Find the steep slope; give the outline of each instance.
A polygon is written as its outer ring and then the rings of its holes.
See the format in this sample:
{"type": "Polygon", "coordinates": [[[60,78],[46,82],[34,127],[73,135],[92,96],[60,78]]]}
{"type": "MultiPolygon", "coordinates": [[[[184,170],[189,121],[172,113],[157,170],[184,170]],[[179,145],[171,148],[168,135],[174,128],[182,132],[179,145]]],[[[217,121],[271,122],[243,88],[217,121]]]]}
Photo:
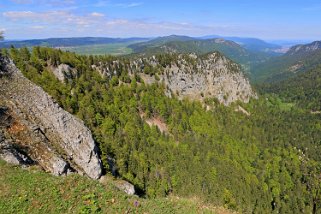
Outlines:
{"type": "MultiPolygon", "coordinates": [[[[173,93],[180,98],[189,98],[193,100],[203,100],[207,98],[215,98],[220,102],[226,105],[228,105],[238,100],[244,102],[248,102],[251,98],[255,98],[256,96],[250,85],[248,80],[243,73],[239,65],[228,59],[218,52],[215,52],[210,54],[199,56],[192,54],[187,55],[181,54],[173,54],[157,55],[152,57],[133,60],[129,63],[128,68],[132,75],[136,74],[141,76],[148,83],[154,83],[156,82],[163,83],[167,89],[167,93],[170,97],[173,93]]],[[[117,71],[117,68],[127,66],[116,60],[114,64],[103,64],[98,67],[95,67],[101,74],[110,76],[113,74],[109,71],[117,71]]]]}
{"type": "Polygon", "coordinates": [[[321,98],[321,67],[320,65],[316,68],[311,70],[304,73],[299,74],[286,80],[270,84],[265,85],[263,88],[264,92],[277,94],[288,102],[292,102],[298,104],[301,108],[306,109],[312,112],[321,113],[321,104],[320,106],[321,98]]]}
{"type": "MultiPolygon", "coordinates": [[[[33,51],[28,58],[25,50],[11,50],[14,60],[25,75],[53,96],[66,109],[81,118],[91,130],[100,148],[103,163],[107,170],[124,178],[135,185],[137,192],[150,198],[176,195],[182,197],[205,200],[218,206],[223,206],[245,213],[320,213],[320,171],[320,120],[318,116],[292,106],[284,108],[285,104],[270,96],[254,99],[247,104],[239,102],[228,107],[220,104],[210,97],[201,102],[182,99],[174,93],[164,93],[169,88],[159,80],[167,74],[165,70],[178,67],[181,73],[189,77],[190,71],[195,71],[195,78],[198,65],[215,67],[216,63],[198,63],[212,60],[210,56],[197,57],[193,55],[171,54],[158,55],[154,57],[133,59],[102,56],[81,56],[71,53],[45,48],[40,48],[33,51]],[[60,82],[47,67],[53,62],[63,63],[78,71],[76,76],[70,76],[72,81],[60,82]],[[163,133],[157,127],[157,121],[166,127],[163,133]],[[102,74],[98,73],[101,67],[102,74]]],[[[220,62],[220,57],[216,56],[212,59],[220,62]]],[[[227,66],[227,71],[238,72],[227,66]]],[[[212,71],[217,71],[220,76],[220,69],[212,71]]]]}
{"type": "Polygon", "coordinates": [[[108,183],[100,183],[97,181],[78,176],[70,176],[62,178],[55,177],[34,169],[25,170],[17,168],[0,160],[0,208],[2,214],[9,214],[18,212],[30,213],[103,213],[197,213],[207,213],[228,214],[236,213],[221,207],[215,207],[192,199],[173,197],[166,198],[148,199],[139,198],[136,196],[128,196],[115,188],[115,181],[111,178],[108,183]]]}
{"type": "MultiPolygon", "coordinates": [[[[84,126],[83,122],[65,111],[61,108],[39,87],[35,85],[23,76],[13,63],[6,58],[1,57],[0,76],[0,93],[1,117],[7,122],[1,125],[1,157],[6,160],[14,160],[14,157],[21,152],[27,156],[46,170],[58,175],[66,174],[72,172],[84,173],[93,178],[98,179],[101,175],[102,170],[101,166],[101,162],[98,156],[98,150],[92,137],[90,130],[84,126]],[[9,152],[14,151],[15,155],[9,152]]],[[[22,158],[18,158],[20,163],[22,158]]]]}
{"type": "Polygon", "coordinates": [[[302,56],[309,55],[315,51],[320,50],[321,48],[321,41],[315,41],[311,43],[306,45],[298,45],[291,47],[287,53],[286,54],[287,56],[291,56],[295,55],[302,56]]]}
{"type": "Polygon", "coordinates": [[[305,72],[314,68],[321,63],[321,42],[317,41],[309,44],[293,46],[287,53],[281,56],[272,58],[271,59],[256,66],[251,69],[251,76],[254,81],[260,82],[265,81],[270,82],[283,80],[288,78],[294,76],[299,73],[305,72]]]}
{"type": "Polygon", "coordinates": [[[241,71],[239,65],[229,60],[217,52],[209,54],[202,59],[197,58],[194,54],[197,66],[193,67],[183,59],[176,64],[166,68],[163,77],[165,83],[172,92],[177,92],[181,96],[200,100],[203,98],[215,97],[222,103],[227,105],[238,100],[245,102],[249,102],[250,98],[256,97],[247,79],[241,71]]]}

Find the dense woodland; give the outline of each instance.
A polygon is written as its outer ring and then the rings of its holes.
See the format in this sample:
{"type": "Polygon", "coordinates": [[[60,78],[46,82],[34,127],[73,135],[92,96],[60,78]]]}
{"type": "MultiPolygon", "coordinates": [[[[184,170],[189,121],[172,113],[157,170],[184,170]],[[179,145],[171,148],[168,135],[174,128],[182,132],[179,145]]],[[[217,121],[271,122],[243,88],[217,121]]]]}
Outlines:
{"type": "MultiPolygon", "coordinates": [[[[260,83],[266,82],[273,83],[286,80],[292,77],[314,69],[320,65],[321,61],[321,48],[314,51],[308,52],[304,52],[299,51],[298,53],[292,51],[292,48],[289,52],[281,56],[273,57],[268,60],[259,63],[251,68],[251,77],[253,81],[260,83]]],[[[303,46],[308,48],[313,45],[313,43],[303,46]]]]}
{"type": "Polygon", "coordinates": [[[294,102],[298,104],[301,108],[310,109],[311,111],[316,113],[321,110],[321,99],[320,101],[321,93],[321,64],[313,69],[278,83],[274,83],[263,85],[260,90],[270,93],[280,94],[282,98],[288,102],[294,102]]]}
{"type": "MultiPolygon", "coordinates": [[[[311,108],[316,110],[313,103],[307,107],[303,105],[306,101],[293,90],[275,94],[269,93],[260,95],[258,100],[253,100],[248,104],[236,103],[228,107],[221,105],[214,99],[209,99],[205,102],[212,107],[208,112],[202,103],[165,97],[163,85],[147,85],[139,78],[139,74],[130,76],[124,68],[111,77],[102,77],[98,72],[93,70],[91,65],[101,62],[111,62],[115,58],[107,56],[81,56],[48,48],[34,47],[31,52],[27,48],[3,50],[3,54],[8,54],[27,77],[40,86],[57,100],[62,107],[83,120],[92,131],[95,139],[100,148],[101,155],[106,171],[112,173],[107,159],[113,158],[117,164],[116,174],[134,184],[142,196],[150,198],[174,195],[189,197],[196,197],[204,201],[246,213],[321,213],[321,184],[320,180],[321,162],[320,150],[321,144],[321,114],[310,114],[311,108]],[[77,77],[63,83],[57,80],[48,67],[55,66],[61,63],[67,64],[77,69],[77,77]],[[149,118],[160,117],[167,124],[169,132],[163,133],[155,126],[150,127],[141,117],[142,112],[149,118]],[[234,110],[239,104],[250,113],[250,117],[234,110]]],[[[312,96],[317,96],[311,103],[320,102],[320,93],[312,96]]],[[[117,58],[124,64],[128,63],[128,59],[117,58]]]]}

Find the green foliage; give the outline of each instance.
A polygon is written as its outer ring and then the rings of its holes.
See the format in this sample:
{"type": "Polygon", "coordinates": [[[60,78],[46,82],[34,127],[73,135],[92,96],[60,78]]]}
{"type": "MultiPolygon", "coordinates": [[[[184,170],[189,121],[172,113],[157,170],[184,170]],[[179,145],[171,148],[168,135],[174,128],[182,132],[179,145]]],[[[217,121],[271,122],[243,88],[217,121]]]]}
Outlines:
{"type": "Polygon", "coordinates": [[[321,109],[320,101],[321,95],[321,64],[316,68],[311,70],[294,77],[290,78],[287,80],[275,83],[267,84],[260,89],[265,92],[277,94],[283,99],[287,102],[291,102],[296,103],[301,108],[306,109],[310,111],[320,111],[321,109]]]}
{"type": "Polygon", "coordinates": [[[253,52],[243,47],[232,41],[224,40],[221,42],[217,42],[216,39],[198,39],[189,37],[173,36],[158,38],[150,41],[129,45],[129,48],[133,49],[134,53],[138,53],[150,55],[169,53],[173,52],[182,53],[191,53],[204,54],[216,51],[218,51],[222,53],[229,58],[247,67],[248,66],[256,62],[268,59],[270,55],[262,51],[257,51],[253,52]]]}
{"type": "Polygon", "coordinates": [[[7,164],[1,160],[0,165],[0,209],[2,214],[23,213],[58,213],[116,213],[180,213],[211,213],[215,212],[215,208],[207,206],[205,209],[204,204],[197,203],[191,200],[170,198],[148,199],[139,198],[135,196],[129,196],[115,188],[113,179],[110,178],[108,183],[101,184],[97,181],[94,181],[76,174],[65,177],[57,177],[41,171],[33,167],[27,169],[23,169],[7,164]]]}
{"type": "Polygon", "coordinates": [[[130,54],[132,53],[132,49],[126,47],[134,42],[130,42],[128,43],[119,43],[109,44],[89,45],[84,45],[72,47],[65,47],[61,49],[64,50],[74,52],[78,54],[91,55],[103,55],[107,54],[114,55],[123,55],[130,54]]]}
{"type": "MultiPolygon", "coordinates": [[[[139,192],[150,198],[158,198],[172,194],[187,197],[197,197],[209,202],[247,213],[288,213],[320,212],[320,181],[319,177],[321,158],[319,154],[321,138],[319,118],[298,108],[290,102],[285,102],[274,96],[267,96],[257,100],[252,100],[249,104],[235,104],[228,108],[208,98],[207,103],[213,109],[207,112],[201,103],[165,97],[163,86],[157,84],[147,85],[140,83],[139,73],[131,77],[126,71],[127,60],[120,59],[122,70],[110,78],[104,78],[91,69],[91,63],[110,62],[114,59],[106,57],[88,57],[46,48],[36,48],[32,53],[29,61],[23,59],[19,50],[11,49],[10,54],[25,75],[49,93],[67,110],[81,118],[92,131],[100,149],[104,166],[109,170],[108,156],[116,160],[118,174],[134,184],[139,192]],[[78,77],[65,83],[58,82],[50,72],[47,64],[55,54],[57,61],[67,63],[78,70],[78,77]],[[142,112],[148,118],[161,118],[167,125],[168,133],[161,133],[157,127],[147,125],[141,117],[142,112]],[[250,117],[234,111],[237,105],[241,105],[250,112],[250,117]],[[124,78],[130,78],[131,84],[119,84],[119,77],[124,82],[124,78]]],[[[176,54],[163,54],[158,56],[162,66],[170,65],[176,54]]],[[[84,206],[84,210],[96,208],[94,195],[90,200],[89,208],[84,206]]]]}
{"type": "Polygon", "coordinates": [[[84,205],[80,208],[80,212],[81,214],[98,213],[102,210],[101,209],[98,205],[98,198],[96,194],[95,193],[92,193],[85,195],[82,197],[84,205]]]}
{"type": "Polygon", "coordinates": [[[263,61],[262,63],[258,63],[251,68],[250,72],[252,80],[259,83],[265,82],[270,83],[282,81],[308,71],[317,68],[321,61],[321,49],[316,49],[318,50],[302,53],[287,53],[281,56],[273,57],[268,60],[263,61]]]}

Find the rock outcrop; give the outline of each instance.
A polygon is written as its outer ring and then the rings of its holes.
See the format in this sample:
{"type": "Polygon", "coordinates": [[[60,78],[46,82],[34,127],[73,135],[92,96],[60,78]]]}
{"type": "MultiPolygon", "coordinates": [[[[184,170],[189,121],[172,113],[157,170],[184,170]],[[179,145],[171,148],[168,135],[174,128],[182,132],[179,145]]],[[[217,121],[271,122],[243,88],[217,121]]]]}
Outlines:
{"type": "Polygon", "coordinates": [[[16,155],[21,151],[46,170],[58,175],[68,174],[70,172],[76,172],[87,175],[92,178],[97,179],[101,176],[102,170],[101,162],[98,156],[98,150],[92,137],[90,130],[84,125],[82,121],[65,111],[48,95],[40,88],[27,79],[23,75],[10,60],[0,57],[0,105],[2,110],[0,113],[1,117],[6,119],[0,128],[2,132],[1,143],[1,157],[7,161],[11,153],[11,157],[17,157],[17,163],[25,159],[23,156],[16,155]]]}
{"type": "Polygon", "coordinates": [[[109,63],[101,64],[93,67],[103,76],[111,78],[111,76],[121,72],[121,68],[127,70],[132,75],[137,74],[144,80],[145,84],[152,84],[157,82],[164,85],[167,88],[166,95],[170,96],[173,94],[177,95],[179,99],[186,98],[197,100],[203,100],[207,98],[217,98],[218,101],[226,105],[239,100],[243,102],[248,102],[252,98],[257,98],[257,94],[253,91],[248,79],[241,70],[241,67],[218,52],[215,52],[201,57],[194,54],[173,54],[172,59],[170,54],[167,55],[168,59],[161,59],[158,57],[141,58],[129,61],[129,64],[124,64],[120,61],[114,61],[109,63]],[[147,66],[157,71],[156,73],[157,77],[154,75],[144,73],[147,66]]]}
{"type": "Polygon", "coordinates": [[[4,137],[4,134],[1,129],[0,132],[0,158],[11,164],[25,166],[23,167],[28,166],[34,163],[29,157],[22,153],[16,148],[13,147],[12,142],[4,137]]]}
{"type": "Polygon", "coordinates": [[[124,192],[129,195],[134,195],[135,193],[135,189],[133,184],[132,186],[132,184],[128,182],[123,180],[120,180],[115,182],[115,186],[120,190],[124,192]]]}
{"type": "Polygon", "coordinates": [[[173,64],[165,68],[165,74],[161,76],[161,79],[169,89],[181,98],[185,97],[196,100],[202,100],[206,98],[215,97],[220,102],[227,105],[238,100],[245,102],[249,102],[249,99],[256,96],[252,89],[248,80],[241,71],[240,66],[220,54],[216,52],[208,55],[203,59],[198,58],[196,55],[191,55],[195,60],[195,61],[193,66],[183,58],[179,59],[178,64],[173,64]]]}
{"type": "Polygon", "coordinates": [[[77,75],[77,70],[74,68],[73,68],[66,64],[61,64],[56,67],[52,66],[51,65],[50,69],[54,75],[55,75],[58,80],[64,83],[64,82],[72,79],[76,77],[77,75]]]}

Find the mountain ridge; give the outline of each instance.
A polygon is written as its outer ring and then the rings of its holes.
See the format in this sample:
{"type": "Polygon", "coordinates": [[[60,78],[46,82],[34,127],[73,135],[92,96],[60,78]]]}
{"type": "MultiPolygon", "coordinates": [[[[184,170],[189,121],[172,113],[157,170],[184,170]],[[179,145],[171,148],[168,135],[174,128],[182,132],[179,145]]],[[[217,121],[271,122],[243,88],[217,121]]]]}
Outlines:
{"type": "Polygon", "coordinates": [[[315,68],[321,63],[321,41],[315,41],[309,44],[301,45],[296,45],[290,48],[284,55],[272,58],[264,62],[257,65],[251,69],[251,76],[254,81],[263,82],[270,82],[284,80],[288,78],[315,68]]]}

